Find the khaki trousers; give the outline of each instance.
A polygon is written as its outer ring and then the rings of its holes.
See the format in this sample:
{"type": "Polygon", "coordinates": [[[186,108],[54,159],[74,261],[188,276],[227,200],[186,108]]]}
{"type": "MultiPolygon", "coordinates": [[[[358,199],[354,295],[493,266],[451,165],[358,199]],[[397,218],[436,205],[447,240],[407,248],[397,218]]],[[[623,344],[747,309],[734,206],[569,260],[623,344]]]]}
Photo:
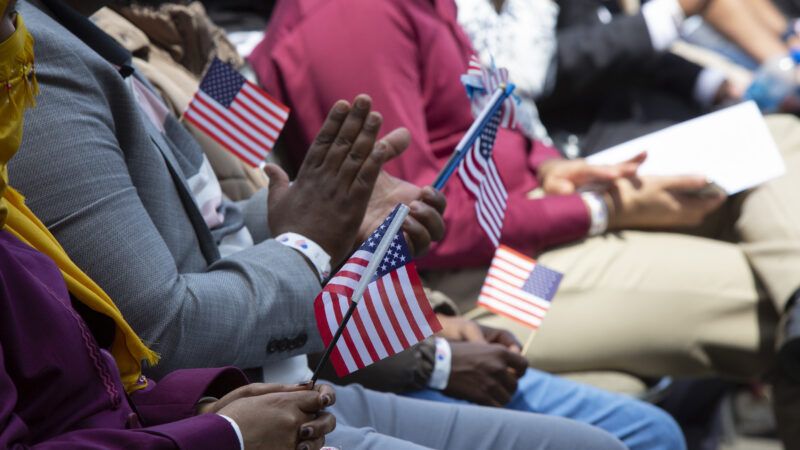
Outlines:
{"type": "MultiPolygon", "coordinates": [[[[625,372],[641,376],[698,376],[714,374],[734,379],[747,379],[764,374],[771,366],[778,318],[790,296],[800,287],[800,121],[790,116],[768,117],[768,124],[785,158],[787,175],[733,198],[700,229],[682,233],[630,231],[603,235],[544,252],[537,261],[566,274],[544,324],[535,335],[522,325],[479,308],[470,314],[483,323],[512,330],[525,345],[526,355],[534,367],[556,373],[607,370],[625,372]]],[[[486,269],[428,274],[429,285],[459,301],[462,308],[474,306],[486,269]]]]}

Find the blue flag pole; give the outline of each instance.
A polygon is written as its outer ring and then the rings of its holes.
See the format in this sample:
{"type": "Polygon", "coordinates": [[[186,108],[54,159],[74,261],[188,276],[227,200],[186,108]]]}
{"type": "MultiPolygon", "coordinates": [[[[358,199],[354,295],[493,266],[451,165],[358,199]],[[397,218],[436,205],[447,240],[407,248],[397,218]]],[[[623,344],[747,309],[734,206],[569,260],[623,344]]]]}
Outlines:
{"type": "Polygon", "coordinates": [[[500,109],[504,101],[512,94],[515,89],[515,85],[510,83],[497,89],[488,103],[481,112],[456,147],[452,156],[440,173],[433,185],[436,190],[440,190],[444,187],[463,159],[467,152],[474,144],[486,126],[494,116],[500,109]]]}

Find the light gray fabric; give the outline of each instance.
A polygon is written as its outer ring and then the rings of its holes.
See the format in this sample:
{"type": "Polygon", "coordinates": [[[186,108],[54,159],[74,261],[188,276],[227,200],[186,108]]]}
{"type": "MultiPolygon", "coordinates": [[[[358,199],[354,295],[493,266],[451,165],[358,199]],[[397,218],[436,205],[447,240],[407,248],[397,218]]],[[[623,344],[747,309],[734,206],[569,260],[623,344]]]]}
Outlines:
{"type": "Polygon", "coordinates": [[[447,450],[476,449],[576,450],[581,449],[604,450],[624,450],[626,446],[608,433],[592,426],[567,419],[501,409],[418,400],[366,390],[356,384],[345,387],[336,387],[337,402],[331,409],[337,419],[337,427],[326,439],[326,445],[349,450],[374,449],[422,449],[427,448],[447,450]]]}
{"type": "MultiPolygon", "coordinates": [[[[167,124],[168,139],[159,134],[141,116],[132,93],[115,68],[41,11],[25,3],[19,7],[36,41],[37,74],[42,88],[37,107],[27,113],[23,145],[12,167],[12,182],[27,198],[31,209],[43,220],[76,263],[111,295],[135,330],[163,357],[155,376],[177,368],[233,365],[256,368],[264,363],[319,350],[322,345],[314,322],[313,300],[320,288],[318,278],[297,252],[271,240],[209,264],[201,249],[213,239],[208,229],[191,221],[193,203],[182,202],[179,187],[198,168],[202,150],[182,128],[167,124]],[[305,334],[308,342],[290,350],[267,352],[269,342],[296,342],[305,334]]],[[[248,212],[259,210],[255,204],[244,215],[262,241],[267,224],[265,205],[260,223],[248,212]]]]}

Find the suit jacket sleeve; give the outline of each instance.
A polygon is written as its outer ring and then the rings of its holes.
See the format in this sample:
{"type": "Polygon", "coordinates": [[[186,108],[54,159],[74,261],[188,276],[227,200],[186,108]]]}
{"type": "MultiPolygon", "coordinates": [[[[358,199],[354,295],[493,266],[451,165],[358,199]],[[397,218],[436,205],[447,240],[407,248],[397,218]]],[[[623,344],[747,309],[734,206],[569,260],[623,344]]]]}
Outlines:
{"type": "Polygon", "coordinates": [[[89,50],[81,50],[71,35],[34,8],[23,6],[27,22],[37,42],[37,73],[42,91],[36,109],[28,114],[22,151],[14,161],[14,185],[27,196],[31,209],[44,221],[77,265],[86,271],[115,300],[134,329],[162,356],[162,362],[151,372],[157,376],[178,368],[235,366],[247,368],[299,354],[311,353],[322,347],[314,318],[313,301],[320,288],[319,279],[297,251],[270,240],[208,265],[198,254],[198,242],[162,157],[154,146],[123,150],[121,141],[132,142],[130,135],[145,133],[142,119],[131,94],[115,69],[89,50]],[[303,344],[280,352],[268,352],[268,343],[274,339],[290,339],[303,344]],[[160,204],[174,218],[154,222],[150,215],[160,204]],[[163,236],[173,236],[168,243],[163,236]],[[142,201],[148,200],[150,211],[142,201]]]}
{"type": "Polygon", "coordinates": [[[623,80],[627,83],[638,83],[653,87],[662,87],[689,98],[701,67],[675,55],[656,52],[653,48],[644,16],[640,13],[633,16],[618,15],[608,24],[585,21],[573,24],[561,24],[557,36],[557,48],[549,75],[552,79],[547,85],[553,88],[540,99],[543,106],[578,100],[582,97],[594,95],[623,80]]]}
{"type": "Polygon", "coordinates": [[[17,450],[22,449],[71,449],[75,448],[88,449],[121,449],[165,450],[181,449],[236,450],[240,448],[238,439],[231,425],[222,417],[212,414],[193,417],[152,427],[131,430],[123,429],[101,428],[79,430],[57,435],[31,445],[38,438],[31,435],[30,429],[23,419],[15,411],[18,392],[4,360],[2,348],[0,344],[0,448],[17,450]]]}
{"type": "Polygon", "coordinates": [[[242,372],[234,368],[222,368],[220,369],[191,369],[179,370],[172,372],[157,382],[149,380],[147,389],[136,391],[130,396],[130,400],[136,407],[142,422],[150,426],[166,424],[195,416],[197,402],[204,397],[221,398],[231,391],[248,383],[247,379],[242,372]]]}

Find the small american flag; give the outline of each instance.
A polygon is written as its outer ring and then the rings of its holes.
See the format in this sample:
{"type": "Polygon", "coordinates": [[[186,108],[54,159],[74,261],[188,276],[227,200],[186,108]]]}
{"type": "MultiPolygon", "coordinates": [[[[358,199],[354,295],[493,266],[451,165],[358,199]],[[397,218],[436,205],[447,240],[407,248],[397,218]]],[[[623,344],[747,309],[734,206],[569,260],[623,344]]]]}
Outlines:
{"type": "Polygon", "coordinates": [[[536,263],[536,261],[505,246],[500,246],[497,250],[479,297],[478,305],[490,310],[498,314],[520,322],[536,330],[540,327],[542,321],[549,308],[562,279],[562,274],[536,263]]]}
{"type": "MultiPolygon", "coordinates": [[[[467,90],[467,94],[470,99],[473,115],[477,116],[487,103],[494,92],[503,85],[509,83],[509,74],[507,69],[495,67],[493,60],[490,67],[484,67],[474,54],[470,59],[466,75],[462,75],[462,82],[467,90]]],[[[517,126],[517,104],[520,100],[512,95],[505,100],[500,111],[500,126],[512,129],[517,126]]]]}
{"type": "MultiPolygon", "coordinates": [[[[331,361],[338,375],[343,376],[402,351],[441,330],[441,326],[427,299],[401,230],[392,238],[393,242],[344,330],[331,355],[331,361]]],[[[396,209],[384,222],[350,258],[328,283],[315,300],[315,314],[319,331],[326,346],[330,344],[349,307],[354,290],[396,213],[396,209]]]]}
{"type": "Polygon", "coordinates": [[[185,119],[249,165],[256,167],[262,163],[267,155],[273,148],[277,139],[289,116],[289,109],[254,84],[248,81],[229,65],[215,58],[202,81],[198,91],[184,114],[185,119]]]}
{"type": "Polygon", "coordinates": [[[508,195],[502,180],[492,158],[492,150],[500,121],[500,117],[497,113],[487,124],[474,144],[468,151],[458,169],[459,176],[465,186],[477,200],[475,205],[477,218],[480,225],[494,245],[498,247],[502,231],[508,195]]]}

